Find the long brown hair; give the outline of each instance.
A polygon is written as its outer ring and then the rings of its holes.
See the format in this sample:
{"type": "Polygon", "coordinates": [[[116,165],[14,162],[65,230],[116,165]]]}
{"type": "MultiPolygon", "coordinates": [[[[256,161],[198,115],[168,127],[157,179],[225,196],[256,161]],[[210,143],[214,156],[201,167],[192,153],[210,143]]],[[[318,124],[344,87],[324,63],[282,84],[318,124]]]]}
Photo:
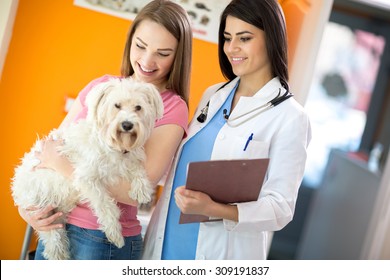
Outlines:
{"type": "Polygon", "coordinates": [[[178,4],[168,0],[155,0],[148,3],[144,8],[140,10],[138,14],[132,23],[128,33],[122,61],[121,74],[125,77],[131,76],[134,72],[130,62],[130,51],[131,45],[135,31],[140,22],[146,19],[152,20],[166,28],[178,41],[178,45],[171,71],[168,78],[167,87],[183,98],[188,106],[190,78],[192,58],[192,32],[189,18],[185,9],[178,4]]]}

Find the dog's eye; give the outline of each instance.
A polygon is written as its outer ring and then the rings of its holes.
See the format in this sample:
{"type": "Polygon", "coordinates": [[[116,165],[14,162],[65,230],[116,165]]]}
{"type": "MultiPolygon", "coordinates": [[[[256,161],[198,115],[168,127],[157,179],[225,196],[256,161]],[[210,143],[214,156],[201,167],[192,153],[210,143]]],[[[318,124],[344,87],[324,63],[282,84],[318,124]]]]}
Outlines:
{"type": "Polygon", "coordinates": [[[118,109],[121,109],[121,105],[117,103],[115,103],[115,107],[118,109]]]}
{"type": "Polygon", "coordinates": [[[139,111],[143,108],[139,105],[136,105],[135,108],[136,111],[139,111]]]}

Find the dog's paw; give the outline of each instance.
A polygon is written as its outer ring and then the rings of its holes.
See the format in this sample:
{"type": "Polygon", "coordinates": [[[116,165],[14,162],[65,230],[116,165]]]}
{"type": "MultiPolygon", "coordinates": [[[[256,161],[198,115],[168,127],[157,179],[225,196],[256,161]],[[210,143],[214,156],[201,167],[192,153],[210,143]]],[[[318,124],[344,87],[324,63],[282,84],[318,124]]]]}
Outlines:
{"type": "Polygon", "coordinates": [[[124,238],[122,235],[118,235],[116,236],[112,236],[108,237],[107,235],[108,240],[116,246],[116,247],[121,248],[123,247],[125,243],[124,238]]]}
{"type": "Polygon", "coordinates": [[[132,188],[129,193],[130,198],[131,198],[137,201],[138,203],[143,204],[150,202],[152,199],[152,191],[148,190],[150,189],[138,188],[132,188]]]}
{"type": "Polygon", "coordinates": [[[122,248],[124,245],[125,244],[123,235],[122,234],[122,229],[121,225],[118,220],[114,220],[107,223],[105,223],[105,228],[103,229],[102,227],[101,229],[105,234],[108,240],[112,243],[119,248],[122,248]]]}
{"type": "Polygon", "coordinates": [[[131,189],[128,194],[129,194],[129,197],[135,200],[140,204],[145,204],[151,202],[153,198],[154,189],[148,180],[143,178],[137,178],[139,179],[134,179],[131,184],[131,189]]]}
{"type": "Polygon", "coordinates": [[[45,248],[43,252],[43,255],[45,259],[50,260],[69,260],[71,256],[66,243],[60,242],[54,242],[50,241],[45,244],[45,248]]]}
{"type": "Polygon", "coordinates": [[[57,251],[55,252],[44,252],[43,255],[45,259],[50,260],[69,260],[70,258],[70,253],[66,251],[57,251]]]}

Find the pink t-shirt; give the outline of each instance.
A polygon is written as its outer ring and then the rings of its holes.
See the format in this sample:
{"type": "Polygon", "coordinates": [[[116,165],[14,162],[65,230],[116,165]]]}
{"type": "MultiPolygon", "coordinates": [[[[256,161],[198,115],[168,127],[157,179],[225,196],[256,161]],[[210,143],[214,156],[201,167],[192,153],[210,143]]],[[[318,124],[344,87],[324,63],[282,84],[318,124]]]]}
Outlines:
{"type": "MultiPolygon", "coordinates": [[[[156,122],[155,127],[167,124],[177,124],[185,130],[185,134],[187,133],[188,117],[188,109],[186,104],[183,99],[172,91],[167,90],[167,91],[161,93],[164,106],[164,113],[162,118],[156,122]]],[[[99,225],[97,222],[97,218],[88,206],[88,204],[79,204],[68,216],[67,222],[76,226],[89,229],[99,229],[99,225]]],[[[137,208],[126,204],[118,203],[122,213],[120,220],[122,227],[122,232],[123,236],[134,236],[140,234],[142,229],[139,221],[137,218],[137,208]]],[[[88,110],[87,106],[85,104],[85,99],[87,95],[93,87],[100,83],[108,81],[111,78],[120,78],[118,77],[109,75],[105,75],[89,83],[79,94],[79,98],[82,105],[82,110],[73,121],[86,118],[88,110]]]]}

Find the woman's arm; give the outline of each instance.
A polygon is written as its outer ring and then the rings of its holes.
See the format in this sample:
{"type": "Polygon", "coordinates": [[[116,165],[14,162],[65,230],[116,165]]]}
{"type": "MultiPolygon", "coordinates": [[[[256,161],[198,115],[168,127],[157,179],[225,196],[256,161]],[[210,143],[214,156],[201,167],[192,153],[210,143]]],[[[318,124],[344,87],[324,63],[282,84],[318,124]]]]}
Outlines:
{"type": "Polygon", "coordinates": [[[210,217],[215,217],[229,220],[233,221],[238,222],[238,210],[236,205],[222,204],[214,201],[206,194],[201,192],[189,190],[185,189],[185,186],[181,186],[176,189],[175,194],[175,200],[177,205],[181,211],[185,214],[193,214],[204,215],[210,217]]]}

